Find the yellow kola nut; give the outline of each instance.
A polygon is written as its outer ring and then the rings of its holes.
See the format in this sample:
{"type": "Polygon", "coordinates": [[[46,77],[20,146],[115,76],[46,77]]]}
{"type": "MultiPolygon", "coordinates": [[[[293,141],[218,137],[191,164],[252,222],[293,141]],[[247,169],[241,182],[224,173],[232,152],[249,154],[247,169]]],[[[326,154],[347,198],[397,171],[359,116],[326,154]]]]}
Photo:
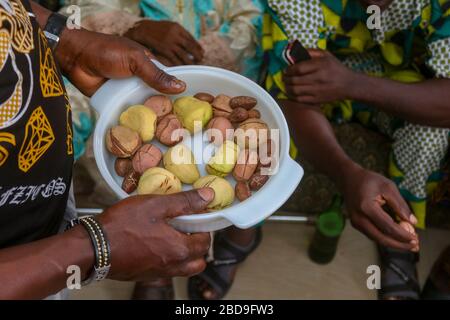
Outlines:
{"type": "Polygon", "coordinates": [[[239,154],[240,148],[232,141],[227,140],[219,147],[213,157],[209,161],[206,167],[206,171],[210,174],[219,176],[220,177],[224,177],[233,171],[237,161],[239,154]]]}
{"type": "Polygon", "coordinates": [[[159,167],[154,167],[144,172],[139,181],[138,187],[137,191],[139,195],[149,194],[158,195],[163,195],[176,193],[182,191],[182,186],[180,180],[173,174],[167,170],[159,167]]]}
{"type": "Polygon", "coordinates": [[[213,189],[215,193],[215,196],[213,200],[208,206],[209,209],[216,210],[220,210],[231,205],[234,201],[235,195],[234,189],[228,181],[222,178],[218,177],[214,175],[209,175],[201,178],[194,183],[194,188],[197,189],[205,187],[209,187],[213,189]]]}
{"type": "Polygon", "coordinates": [[[164,166],[167,170],[173,173],[182,182],[186,184],[192,184],[200,178],[200,174],[196,164],[195,163],[195,159],[190,149],[186,145],[182,144],[178,144],[168,150],[164,156],[163,160],[164,166]]]}
{"type": "Polygon", "coordinates": [[[178,99],[175,101],[173,109],[176,116],[180,120],[184,127],[192,134],[199,131],[205,127],[207,123],[211,120],[213,113],[212,107],[210,103],[200,100],[191,96],[187,96],[178,99]]]}
{"type": "Polygon", "coordinates": [[[156,128],[157,116],[155,112],[149,108],[143,105],[136,105],[130,107],[120,115],[119,121],[120,125],[127,127],[138,132],[140,135],[143,141],[148,142],[152,140],[154,136],[156,128]]]}

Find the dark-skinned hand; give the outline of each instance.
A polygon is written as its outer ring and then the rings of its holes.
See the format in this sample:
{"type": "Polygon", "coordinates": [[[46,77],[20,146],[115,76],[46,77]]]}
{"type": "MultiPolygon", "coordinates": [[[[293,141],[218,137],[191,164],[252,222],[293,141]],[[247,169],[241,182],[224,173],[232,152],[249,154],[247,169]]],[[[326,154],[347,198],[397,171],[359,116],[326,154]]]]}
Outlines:
{"type": "Polygon", "coordinates": [[[353,81],[354,72],[343,64],[333,55],[326,51],[313,49],[315,50],[308,50],[312,59],[288,67],[285,72],[283,78],[286,88],[286,92],[290,99],[305,104],[311,104],[320,105],[326,103],[343,100],[348,98],[350,93],[349,91],[355,84],[353,81]]]}
{"type": "Polygon", "coordinates": [[[111,245],[111,271],[109,275],[111,279],[130,281],[151,280],[161,278],[171,278],[177,276],[189,276],[202,272],[206,265],[205,258],[210,245],[210,238],[209,233],[201,233],[189,235],[176,230],[167,222],[176,217],[188,214],[204,212],[208,204],[214,197],[214,192],[210,187],[166,196],[132,196],[107,209],[98,219],[102,224],[111,245]]]}
{"type": "Polygon", "coordinates": [[[371,171],[358,167],[347,171],[341,187],[344,197],[346,206],[353,226],[373,240],[384,246],[405,250],[418,251],[419,247],[419,239],[412,226],[417,223],[417,221],[394,183],[383,176],[371,171]],[[394,215],[394,218],[387,212],[386,207],[394,215]],[[401,221],[398,223],[394,220],[395,216],[401,221]]]}
{"type": "Polygon", "coordinates": [[[163,93],[170,94],[175,94],[183,92],[186,88],[186,84],[172,76],[167,74],[155,66],[150,59],[154,57],[147,48],[133,41],[126,38],[92,32],[85,30],[71,30],[65,29],[62,34],[60,42],[55,53],[64,74],[83,94],[90,96],[107,80],[113,78],[126,78],[134,75],[139,77],[150,86],[163,93]]]}
{"type": "Polygon", "coordinates": [[[171,66],[195,64],[200,62],[203,58],[204,53],[202,48],[195,38],[184,28],[176,22],[166,21],[162,21],[142,20],[123,35],[143,45],[149,49],[157,56],[161,58],[163,64],[171,66]]]}

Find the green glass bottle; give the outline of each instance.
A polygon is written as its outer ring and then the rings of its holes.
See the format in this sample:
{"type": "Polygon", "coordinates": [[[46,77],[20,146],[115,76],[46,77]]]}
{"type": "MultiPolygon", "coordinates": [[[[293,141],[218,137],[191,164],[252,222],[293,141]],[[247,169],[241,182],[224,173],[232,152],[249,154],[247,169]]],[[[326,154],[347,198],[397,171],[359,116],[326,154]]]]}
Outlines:
{"type": "Polygon", "coordinates": [[[308,250],[309,256],[314,262],[321,264],[326,264],[332,261],[335,255],[338,243],[345,226],[345,218],[341,211],[342,199],[340,196],[335,196],[331,207],[327,210],[319,215],[316,222],[316,228],[314,236],[308,250]]]}

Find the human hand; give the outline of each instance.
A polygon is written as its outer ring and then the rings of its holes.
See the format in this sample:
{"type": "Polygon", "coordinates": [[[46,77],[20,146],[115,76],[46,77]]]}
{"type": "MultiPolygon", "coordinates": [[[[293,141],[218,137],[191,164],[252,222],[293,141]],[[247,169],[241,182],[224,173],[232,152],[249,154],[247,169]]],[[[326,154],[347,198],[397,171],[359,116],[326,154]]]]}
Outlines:
{"type": "Polygon", "coordinates": [[[287,95],[293,100],[301,103],[312,104],[320,104],[344,100],[350,97],[350,92],[356,84],[353,80],[356,73],[344,65],[333,55],[327,51],[319,50],[308,50],[312,59],[289,66],[283,76],[287,95]]]}
{"type": "Polygon", "coordinates": [[[136,196],[130,197],[109,208],[97,218],[102,225],[110,242],[111,250],[111,269],[109,277],[116,280],[135,281],[151,280],[159,278],[169,278],[177,276],[189,276],[202,272],[206,266],[205,257],[208,251],[210,243],[209,233],[201,233],[189,235],[179,232],[168,224],[169,220],[181,215],[203,212],[214,196],[214,192],[210,187],[187,192],[164,196],[136,196]]]}
{"type": "Polygon", "coordinates": [[[152,51],[156,55],[161,57],[167,62],[164,64],[171,66],[199,63],[203,58],[204,51],[200,45],[188,31],[176,22],[166,21],[155,21],[146,19],[139,22],[123,35],[143,45],[152,51]]]}
{"type": "Polygon", "coordinates": [[[105,82],[111,78],[126,78],[134,75],[139,77],[150,86],[163,93],[170,94],[175,94],[183,92],[186,88],[186,84],[172,76],[167,74],[155,66],[150,59],[153,57],[149,50],[137,43],[126,38],[108,35],[92,32],[85,30],[73,30],[65,29],[62,34],[60,42],[55,53],[64,74],[83,94],[90,96],[105,82]]]}
{"type": "Polygon", "coordinates": [[[345,174],[346,178],[343,180],[341,188],[344,196],[346,206],[353,226],[373,240],[382,245],[398,249],[417,251],[419,250],[419,240],[413,226],[417,221],[399,192],[395,184],[388,179],[376,173],[359,167],[355,167],[348,170],[345,174]],[[401,221],[399,225],[386,211],[387,206],[401,221]]]}

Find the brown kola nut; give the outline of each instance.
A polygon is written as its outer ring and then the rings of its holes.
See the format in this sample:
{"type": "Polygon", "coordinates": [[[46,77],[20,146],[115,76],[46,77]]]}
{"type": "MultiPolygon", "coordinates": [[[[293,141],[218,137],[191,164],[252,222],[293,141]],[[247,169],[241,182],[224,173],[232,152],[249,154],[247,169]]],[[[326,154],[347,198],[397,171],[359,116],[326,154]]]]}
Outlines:
{"type": "Polygon", "coordinates": [[[404,221],[400,221],[399,225],[405,230],[412,234],[416,234],[415,228],[414,227],[411,223],[404,221]]]}
{"type": "Polygon", "coordinates": [[[268,125],[262,120],[260,119],[250,118],[252,119],[247,119],[247,120],[241,123],[239,127],[245,130],[246,129],[258,129],[256,130],[263,129],[268,129],[268,125]]]}
{"type": "Polygon", "coordinates": [[[107,130],[106,137],[106,147],[109,152],[116,156],[120,158],[128,158],[132,156],[140,147],[142,143],[139,133],[136,132],[126,127],[120,126],[116,126],[107,130]]]}
{"type": "Polygon", "coordinates": [[[244,151],[240,153],[238,159],[233,171],[233,177],[238,181],[246,181],[250,179],[254,173],[257,167],[258,163],[258,156],[256,151],[252,150],[245,149],[244,151]]]}
{"type": "Polygon", "coordinates": [[[261,117],[261,115],[259,111],[255,109],[252,109],[248,111],[248,118],[255,118],[260,119],[261,117]]]}
{"type": "Polygon", "coordinates": [[[180,130],[183,128],[181,123],[175,115],[169,114],[160,120],[157,126],[155,134],[159,142],[167,146],[173,146],[180,142],[183,138],[181,134],[172,136],[175,130],[180,130]]]}
{"type": "Polygon", "coordinates": [[[249,117],[248,111],[246,109],[239,107],[233,110],[229,116],[229,120],[234,123],[239,123],[244,121],[248,119],[249,117]]]}
{"type": "Polygon", "coordinates": [[[257,148],[259,144],[265,142],[269,137],[270,133],[269,128],[265,122],[260,119],[252,118],[246,120],[239,125],[235,132],[235,136],[236,142],[240,147],[252,148],[253,149],[257,148]]]}
{"type": "Polygon", "coordinates": [[[255,98],[247,96],[236,96],[238,97],[233,97],[230,101],[230,106],[232,109],[239,108],[243,108],[247,110],[249,110],[253,108],[257,105],[257,101],[255,98]]]}
{"type": "Polygon", "coordinates": [[[221,94],[216,97],[212,103],[214,117],[223,117],[228,118],[232,111],[233,111],[229,104],[230,102],[230,97],[222,94],[221,94]]]}
{"type": "Polygon", "coordinates": [[[121,177],[123,177],[129,172],[133,169],[133,167],[131,159],[125,158],[117,158],[114,165],[116,174],[121,177]]]}
{"type": "Polygon", "coordinates": [[[263,187],[267,181],[268,181],[269,177],[268,175],[263,175],[259,172],[255,172],[257,173],[253,174],[248,183],[251,190],[256,191],[257,191],[263,187]]]}
{"type": "Polygon", "coordinates": [[[159,120],[171,112],[173,107],[172,104],[171,100],[167,96],[161,95],[155,95],[151,97],[143,104],[153,110],[156,114],[157,115],[157,119],[159,120]]]}
{"type": "Polygon", "coordinates": [[[215,97],[212,95],[208,93],[202,92],[200,92],[196,94],[195,93],[194,97],[200,100],[205,101],[209,103],[211,103],[213,102],[215,97]]]}
{"type": "Polygon", "coordinates": [[[124,179],[122,183],[122,189],[128,194],[130,194],[136,190],[139,182],[140,177],[139,173],[138,173],[133,170],[131,170],[124,178],[124,179]]]}
{"type": "Polygon", "coordinates": [[[227,118],[223,117],[216,117],[211,119],[207,126],[207,136],[209,141],[220,145],[226,140],[232,140],[234,133],[234,128],[231,122],[227,118]],[[216,135],[220,132],[221,136],[215,136],[213,129],[217,130],[216,135]]]}
{"type": "MultiPolygon", "coordinates": [[[[413,225],[410,223],[406,221],[400,221],[399,224],[401,228],[417,237],[417,234],[413,225]]],[[[420,246],[418,242],[417,245],[413,248],[410,250],[413,252],[417,252],[420,250],[420,246]]]]}
{"type": "Polygon", "coordinates": [[[158,166],[162,158],[162,154],[161,150],[157,147],[151,144],[145,144],[137,151],[132,160],[133,168],[137,173],[142,174],[148,169],[158,166]]]}
{"type": "Polygon", "coordinates": [[[258,169],[262,167],[270,167],[272,163],[273,162],[271,161],[276,159],[272,159],[272,150],[275,149],[274,142],[272,139],[268,139],[266,142],[262,142],[258,147],[259,157],[258,169]]]}
{"type": "Polygon", "coordinates": [[[239,201],[242,202],[246,200],[251,197],[252,194],[247,182],[239,181],[235,186],[235,194],[239,201]]]}

